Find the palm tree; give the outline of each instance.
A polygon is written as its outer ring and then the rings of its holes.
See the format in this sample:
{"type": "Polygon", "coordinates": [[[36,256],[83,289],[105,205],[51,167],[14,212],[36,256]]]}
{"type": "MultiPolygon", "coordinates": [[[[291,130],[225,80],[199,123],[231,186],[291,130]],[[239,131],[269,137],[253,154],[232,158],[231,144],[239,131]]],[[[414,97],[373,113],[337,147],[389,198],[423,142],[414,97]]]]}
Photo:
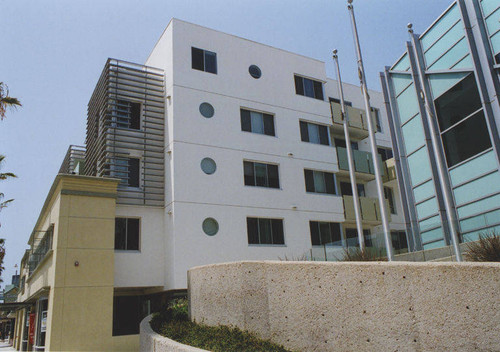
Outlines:
{"type": "MultiPolygon", "coordinates": [[[[13,199],[11,199],[1,202],[1,201],[4,197],[4,195],[1,191],[0,194],[0,210],[7,206],[8,204],[9,203],[13,201],[13,199]]],[[[5,180],[9,178],[13,178],[18,177],[14,174],[9,172],[5,173],[0,173],[0,180],[5,180]]],[[[5,157],[4,155],[0,155],[0,170],[5,157]]]]}
{"type": "Polygon", "coordinates": [[[9,97],[9,91],[7,85],[2,82],[0,82],[0,120],[2,120],[6,117],[6,113],[7,107],[16,109],[19,106],[23,106],[17,98],[9,97]]]}

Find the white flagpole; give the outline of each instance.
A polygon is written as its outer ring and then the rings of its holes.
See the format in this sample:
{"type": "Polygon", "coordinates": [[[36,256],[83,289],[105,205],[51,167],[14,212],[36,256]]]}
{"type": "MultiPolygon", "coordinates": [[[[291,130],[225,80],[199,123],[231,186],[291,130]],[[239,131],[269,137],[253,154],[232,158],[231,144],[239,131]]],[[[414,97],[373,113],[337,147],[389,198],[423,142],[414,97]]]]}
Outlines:
{"type": "Polygon", "coordinates": [[[358,61],[358,73],[360,80],[361,88],[365,102],[365,110],[367,119],[369,134],[369,139],[371,150],[375,174],[375,180],[377,188],[382,223],[384,234],[385,245],[387,253],[387,257],[389,261],[393,261],[393,255],[387,214],[387,210],[385,206],[385,200],[382,182],[380,167],[378,160],[378,154],[376,146],[375,136],[371,114],[371,110],[363,63],[356,23],[353,6],[352,4],[353,0],[348,0],[348,9],[350,13],[353,33],[358,61]]]}
{"type": "MultiPolygon", "coordinates": [[[[337,53],[337,49],[333,51],[333,56],[336,66],[338,82],[338,86],[341,106],[342,116],[346,146],[349,172],[352,190],[354,207],[360,250],[364,252],[365,246],[361,217],[362,217],[360,207],[357,186],[352,148],[350,138],[348,121],[349,118],[345,110],[345,104],[339,62],[337,53]]],[[[332,116],[332,122],[333,120],[333,114],[332,116]]]]}

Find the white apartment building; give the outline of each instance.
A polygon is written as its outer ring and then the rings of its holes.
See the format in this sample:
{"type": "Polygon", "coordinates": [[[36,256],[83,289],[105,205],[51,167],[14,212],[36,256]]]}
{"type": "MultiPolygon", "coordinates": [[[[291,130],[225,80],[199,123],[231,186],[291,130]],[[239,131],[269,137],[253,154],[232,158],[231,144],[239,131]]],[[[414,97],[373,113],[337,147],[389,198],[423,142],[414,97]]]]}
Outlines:
{"type": "MultiPolygon", "coordinates": [[[[309,255],[312,247],[310,221],[337,223],[345,245],[345,229],[355,229],[354,221],[347,225],[340,181],[349,182],[348,172],[340,173],[332,130],[332,111],[329,98],[338,98],[337,82],[326,77],[325,64],[320,61],[182,21],[172,19],[144,64],[163,71],[165,100],[164,111],[164,204],[134,205],[135,200],[117,199],[117,217],[140,218],[139,250],[120,250],[115,253],[115,287],[162,287],[166,289],[186,288],[186,271],[193,266],[238,260],[260,260],[309,255]],[[334,194],[306,191],[304,170],[334,173],[334,194]],[[307,126],[311,141],[302,141],[301,124],[307,126]],[[242,114],[250,115],[250,132],[242,123],[242,114]],[[306,93],[296,92],[296,81],[302,80],[306,93]],[[255,229],[255,222],[259,229],[257,234],[249,234],[248,229],[255,229]],[[252,77],[253,68],[260,78],[252,77]]],[[[379,146],[390,149],[391,144],[381,92],[371,91],[371,104],[378,109],[381,132],[376,134],[379,146]]],[[[147,181],[147,151],[123,148],[122,153],[138,160],[139,170],[139,190],[147,181]]],[[[405,229],[396,181],[390,181],[397,215],[392,215],[392,227],[396,230],[405,229]]],[[[363,107],[363,100],[358,87],[345,85],[346,99],[355,107],[363,107]]],[[[376,197],[375,183],[363,181],[373,179],[373,172],[358,176],[359,184],[365,184],[365,197],[376,197]]],[[[146,114],[147,105],[138,92],[130,93],[130,100],[140,103],[141,115],[146,114]]],[[[376,221],[365,225],[373,234],[382,232],[376,221]]],[[[367,140],[357,142],[360,151],[369,151],[367,140]]],[[[116,173],[111,166],[111,177],[128,178],[122,171],[116,173]]],[[[326,239],[337,240],[335,234],[323,235],[326,239]]],[[[148,143],[147,135],[141,142],[148,143]]],[[[126,118],[133,119],[131,111],[126,118]]],[[[367,152],[361,157],[370,158],[367,152]]]]}
{"type": "MultiPolygon", "coordinates": [[[[187,269],[198,265],[241,260],[272,260],[304,257],[317,260],[335,260],[339,248],[356,245],[357,237],[340,111],[337,81],[327,77],[324,62],[179,20],[172,19],[143,66],[112,59],[108,60],[89,103],[86,150],[71,148],[60,173],[121,179],[117,190],[114,234],[106,230],[114,239],[114,269],[113,286],[113,336],[138,334],[138,321],[123,325],[123,321],[136,320],[150,311],[154,294],[186,288],[187,269]]],[[[371,157],[367,140],[368,134],[363,99],[358,86],[343,84],[350,122],[366,245],[383,248],[380,214],[371,157]]],[[[390,134],[381,92],[370,91],[374,122],[377,126],[376,140],[382,154],[387,205],[390,210],[393,242],[396,251],[407,251],[404,218],[392,160],[390,134]]],[[[52,236],[58,237],[59,222],[45,220],[52,236]]],[[[49,297],[47,337],[53,321],[49,297]]],[[[70,194],[84,196],[89,191],[74,190],[70,194]]],[[[50,297],[53,288],[45,287],[43,292],[50,297]]],[[[33,240],[32,251],[41,257],[33,240]]],[[[35,228],[34,237],[46,233],[35,228]]],[[[92,197],[100,197],[99,191],[91,191],[92,197]]],[[[22,272],[36,272],[36,267],[22,272]]],[[[82,273],[86,265],[79,265],[82,273]]]]}

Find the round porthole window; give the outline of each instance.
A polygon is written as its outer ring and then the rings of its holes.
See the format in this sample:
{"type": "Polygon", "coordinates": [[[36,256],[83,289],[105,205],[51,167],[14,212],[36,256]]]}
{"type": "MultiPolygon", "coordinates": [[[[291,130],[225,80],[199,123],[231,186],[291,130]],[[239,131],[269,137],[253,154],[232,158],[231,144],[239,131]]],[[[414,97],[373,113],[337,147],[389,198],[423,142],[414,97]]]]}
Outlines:
{"type": "Polygon", "coordinates": [[[210,158],[204,158],[201,162],[201,168],[206,174],[210,175],[216,172],[216,164],[214,160],[210,158]]]}
{"type": "Polygon", "coordinates": [[[252,77],[256,79],[260,78],[262,73],[259,67],[255,65],[251,65],[249,68],[249,72],[252,77]]]}
{"type": "Polygon", "coordinates": [[[201,104],[200,105],[199,110],[202,116],[203,116],[206,118],[210,118],[214,116],[214,109],[212,105],[206,102],[205,102],[201,104]]]}
{"type": "Polygon", "coordinates": [[[219,230],[219,226],[216,220],[212,218],[206,218],[203,222],[202,226],[204,233],[210,236],[214,236],[218,231],[219,230]]]}

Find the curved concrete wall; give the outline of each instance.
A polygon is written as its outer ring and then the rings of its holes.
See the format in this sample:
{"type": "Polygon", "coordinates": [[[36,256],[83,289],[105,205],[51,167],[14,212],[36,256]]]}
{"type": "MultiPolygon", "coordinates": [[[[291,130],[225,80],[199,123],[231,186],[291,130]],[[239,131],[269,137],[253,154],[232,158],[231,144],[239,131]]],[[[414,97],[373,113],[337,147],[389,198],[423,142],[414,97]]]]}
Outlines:
{"type": "Polygon", "coordinates": [[[205,350],[181,344],[158,334],[153,331],[150,326],[150,322],[152,315],[150,315],[143,319],[140,325],[140,351],[143,352],[210,352],[205,350]]]}
{"type": "Polygon", "coordinates": [[[199,322],[210,325],[233,325],[252,332],[281,344],[292,350],[311,351],[500,351],[500,264],[457,263],[400,263],[256,262],[238,262],[197,267],[188,272],[191,318],[199,322]]]}

